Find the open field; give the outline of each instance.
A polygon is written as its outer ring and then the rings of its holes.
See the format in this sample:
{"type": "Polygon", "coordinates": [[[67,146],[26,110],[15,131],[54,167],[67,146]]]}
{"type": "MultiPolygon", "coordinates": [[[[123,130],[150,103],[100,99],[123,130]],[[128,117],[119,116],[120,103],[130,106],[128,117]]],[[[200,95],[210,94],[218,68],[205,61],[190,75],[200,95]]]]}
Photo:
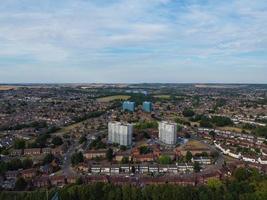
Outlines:
{"type": "Polygon", "coordinates": [[[196,140],[189,140],[186,144],[185,146],[188,148],[190,147],[192,149],[206,148],[208,147],[204,144],[196,140]]]}
{"type": "MultiPolygon", "coordinates": [[[[242,132],[242,128],[236,127],[231,127],[225,126],[227,127],[219,127],[218,129],[225,131],[228,131],[240,133],[242,132]]],[[[247,130],[245,130],[249,132],[251,131],[247,130]]]]}
{"type": "Polygon", "coordinates": [[[169,99],[170,97],[170,95],[156,95],[153,97],[157,98],[164,99],[169,99]]]}
{"type": "Polygon", "coordinates": [[[104,103],[116,100],[127,100],[131,97],[130,96],[124,95],[114,95],[116,96],[112,96],[102,97],[97,99],[98,102],[104,103]]]}
{"type": "Polygon", "coordinates": [[[246,85],[239,85],[223,84],[196,84],[195,87],[198,88],[219,88],[223,89],[228,88],[235,88],[246,87],[246,85]]]}
{"type": "Polygon", "coordinates": [[[54,133],[52,134],[58,136],[62,136],[67,133],[71,132],[72,130],[80,127],[86,120],[76,123],[63,127],[54,133]]]}
{"type": "Polygon", "coordinates": [[[18,87],[14,86],[0,85],[0,91],[4,91],[8,90],[17,89],[17,88],[18,87]]]}

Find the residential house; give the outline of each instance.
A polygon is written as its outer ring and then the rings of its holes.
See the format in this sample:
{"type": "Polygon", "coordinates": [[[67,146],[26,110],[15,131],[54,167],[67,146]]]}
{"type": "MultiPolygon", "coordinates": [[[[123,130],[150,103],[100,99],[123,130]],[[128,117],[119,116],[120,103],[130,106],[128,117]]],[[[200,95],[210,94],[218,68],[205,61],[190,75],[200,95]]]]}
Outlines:
{"type": "Polygon", "coordinates": [[[24,155],[32,156],[36,156],[41,155],[41,148],[31,148],[29,149],[24,149],[24,155]]]}
{"type": "Polygon", "coordinates": [[[87,151],[84,155],[85,158],[89,160],[96,158],[105,158],[106,156],[107,149],[106,151],[106,149],[103,149],[99,150],[91,150],[87,151]]]}
{"type": "Polygon", "coordinates": [[[89,171],[89,167],[87,163],[83,162],[81,163],[79,163],[76,168],[77,170],[81,172],[85,172],[85,173],[89,171]]]}
{"type": "Polygon", "coordinates": [[[38,177],[34,180],[33,181],[33,186],[39,188],[47,187],[51,185],[50,184],[49,177],[47,176],[41,176],[43,177],[38,177]]]}
{"type": "Polygon", "coordinates": [[[52,186],[64,186],[66,184],[66,180],[65,176],[52,176],[51,178],[50,176],[50,181],[52,186]]]}
{"type": "Polygon", "coordinates": [[[37,169],[36,168],[32,168],[30,169],[26,169],[21,171],[21,176],[26,179],[30,179],[36,176],[37,174],[37,169]]]}
{"type": "Polygon", "coordinates": [[[16,179],[18,177],[19,173],[19,171],[17,170],[13,170],[15,171],[6,171],[5,176],[7,179],[16,179]]]}
{"type": "Polygon", "coordinates": [[[23,150],[21,149],[14,149],[13,151],[12,149],[11,156],[19,156],[23,155],[23,150]]]}

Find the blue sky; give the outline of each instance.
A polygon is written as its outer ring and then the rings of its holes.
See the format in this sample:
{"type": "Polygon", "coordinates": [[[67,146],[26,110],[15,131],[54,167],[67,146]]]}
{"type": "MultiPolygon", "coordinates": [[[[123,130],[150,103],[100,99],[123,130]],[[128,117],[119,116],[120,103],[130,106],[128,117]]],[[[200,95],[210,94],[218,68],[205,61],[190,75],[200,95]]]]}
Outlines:
{"type": "Polygon", "coordinates": [[[2,0],[0,6],[0,82],[18,83],[25,82],[146,82],[176,82],[251,83],[267,83],[267,1],[259,0],[170,0],[2,0]]]}

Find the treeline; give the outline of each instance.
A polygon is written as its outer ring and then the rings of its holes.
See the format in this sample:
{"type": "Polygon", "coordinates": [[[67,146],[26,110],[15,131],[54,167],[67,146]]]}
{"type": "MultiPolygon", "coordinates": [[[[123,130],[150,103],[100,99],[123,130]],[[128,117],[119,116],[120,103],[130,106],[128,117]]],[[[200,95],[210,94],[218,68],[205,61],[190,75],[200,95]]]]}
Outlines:
{"type": "Polygon", "coordinates": [[[82,184],[82,182],[77,179],[77,183],[57,190],[53,189],[47,192],[44,190],[39,190],[31,192],[0,192],[0,200],[14,200],[12,199],[21,200],[47,200],[47,194],[50,200],[57,192],[59,199],[64,200],[141,200],[240,200],[267,200],[267,179],[265,175],[261,175],[257,170],[245,168],[240,168],[235,171],[232,178],[228,179],[223,182],[217,179],[210,179],[207,184],[199,187],[170,185],[169,184],[159,185],[152,185],[141,187],[126,185],[122,186],[118,186],[106,183],[97,183],[88,185],[82,184]]]}
{"type": "Polygon", "coordinates": [[[94,111],[96,112],[91,112],[82,116],[78,116],[73,119],[75,122],[76,123],[86,120],[91,118],[95,118],[100,116],[104,114],[106,112],[102,111],[94,111]]]}
{"type": "Polygon", "coordinates": [[[140,130],[152,128],[158,128],[158,122],[156,121],[142,121],[144,122],[140,122],[135,125],[134,128],[140,130]]]}
{"type": "Polygon", "coordinates": [[[259,126],[255,128],[256,129],[252,131],[252,135],[253,133],[254,135],[267,138],[267,126],[259,126]]]}
{"type": "Polygon", "coordinates": [[[48,126],[46,122],[44,121],[36,121],[32,122],[19,124],[12,126],[4,126],[0,128],[0,131],[13,130],[19,130],[27,128],[34,128],[38,129],[45,128],[48,126]]]}
{"type": "Polygon", "coordinates": [[[32,167],[33,165],[33,161],[31,159],[27,158],[23,160],[22,160],[18,158],[15,158],[9,161],[0,161],[0,175],[4,175],[5,172],[9,170],[13,171],[14,170],[23,169],[27,169],[32,167]]]}
{"type": "Polygon", "coordinates": [[[141,94],[141,93],[136,94],[130,93],[131,94],[126,94],[130,96],[131,96],[129,100],[135,102],[136,106],[141,105],[143,105],[141,104],[145,101],[148,101],[153,102],[154,98],[150,95],[141,94]]]}
{"type": "Polygon", "coordinates": [[[200,127],[211,128],[219,126],[220,127],[227,126],[231,126],[233,125],[233,121],[229,118],[224,116],[214,116],[210,117],[203,115],[195,115],[190,118],[190,121],[197,122],[199,122],[200,126],[200,127]]]}

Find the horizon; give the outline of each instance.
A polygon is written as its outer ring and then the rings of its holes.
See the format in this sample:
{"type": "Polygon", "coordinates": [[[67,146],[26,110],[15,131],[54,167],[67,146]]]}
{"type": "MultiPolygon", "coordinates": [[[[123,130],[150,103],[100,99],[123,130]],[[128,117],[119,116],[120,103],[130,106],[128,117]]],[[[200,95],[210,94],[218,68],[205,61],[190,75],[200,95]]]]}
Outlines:
{"type": "Polygon", "coordinates": [[[216,82],[21,82],[15,83],[17,82],[11,83],[1,83],[0,81],[0,85],[56,85],[71,84],[75,85],[80,84],[103,84],[109,85],[116,84],[114,85],[122,84],[135,85],[135,84],[139,85],[144,84],[169,84],[194,85],[267,85],[267,83],[234,83],[228,82],[230,83],[216,82]]]}
{"type": "Polygon", "coordinates": [[[195,84],[267,84],[267,28],[267,3],[259,0],[253,1],[248,0],[240,1],[181,0],[111,0],[61,0],[55,1],[13,0],[0,3],[0,42],[1,46],[0,55],[0,84],[31,84],[75,84],[104,83],[117,84],[160,83],[195,84]]]}

